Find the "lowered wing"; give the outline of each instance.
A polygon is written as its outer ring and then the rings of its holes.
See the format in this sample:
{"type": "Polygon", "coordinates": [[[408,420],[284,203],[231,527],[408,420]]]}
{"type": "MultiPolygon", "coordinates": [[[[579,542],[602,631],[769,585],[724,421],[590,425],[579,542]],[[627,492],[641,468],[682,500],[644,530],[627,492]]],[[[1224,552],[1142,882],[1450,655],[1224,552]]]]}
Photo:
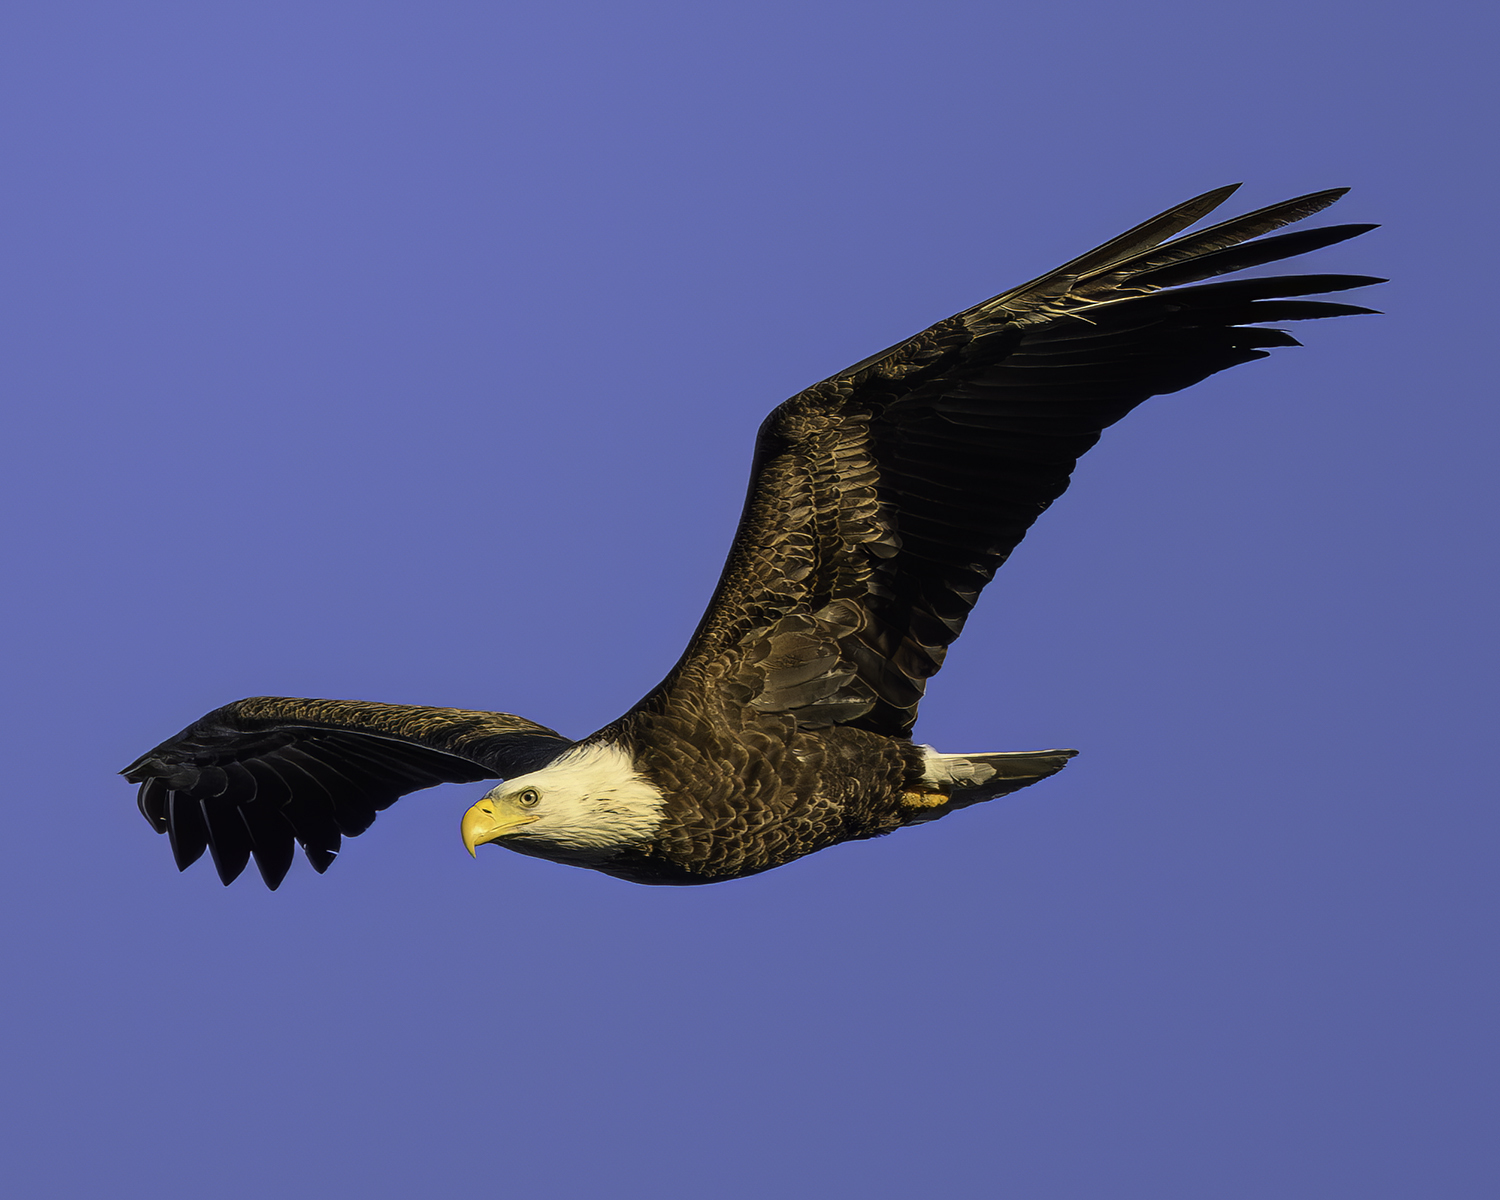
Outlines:
{"type": "Polygon", "coordinates": [[[232,883],[253,856],[266,884],[274,890],[286,875],[298,843],[316,871],[325,871],[339,851],[342,837],[359,835],[373,823],[375,816],[405,794],[442,783],[462,783],[508,777],[538,768],[573,743],[548,728],[509,714],[352,701],[259,697],[218,708],[131,764],[121,774],[140,786],[138,804],[155,830],[168,833],[178,869],[185,869],[208,849],[222,882],[232,883]]]}
{"type": "Polygon", "coordinates": [[[1073,466],[1108,427],[1150,396],[1175,391],[1297,339],[1262,324],[1372,312],[1366,308],[1301,297],[1384,282],[1367,276],[1317,275],[1202,282],[1342,241],[1374,226],[1344,225],[1263,237],[1336,201],[1345,188],[1306,195],[1167,242],[1224,200],[1233,186],[1192,199],[1032,282],[973,307],[791,398],[769,415],[758,438],[745,510],[716,593],[682,660],[662,686],[717,687],[728,703],[792,717],[805,729],[842,723],[888,735],[910,735],[926,680],[936,673],[982,590],[1038,517],[1067,487],[1073,466]]]}

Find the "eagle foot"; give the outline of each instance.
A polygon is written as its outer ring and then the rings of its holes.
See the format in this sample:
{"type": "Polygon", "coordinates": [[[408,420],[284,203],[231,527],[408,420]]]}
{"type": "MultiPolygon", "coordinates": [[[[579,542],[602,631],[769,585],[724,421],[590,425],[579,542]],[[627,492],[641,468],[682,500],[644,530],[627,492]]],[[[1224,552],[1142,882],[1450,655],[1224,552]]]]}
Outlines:
{"type": "Polygon", "coordinates": [[[949,802],[950,798],[946,793],[921,789],[904,789],[901,796],[901,805],[905,807],[924,809],[937,807],[949,802]]]}

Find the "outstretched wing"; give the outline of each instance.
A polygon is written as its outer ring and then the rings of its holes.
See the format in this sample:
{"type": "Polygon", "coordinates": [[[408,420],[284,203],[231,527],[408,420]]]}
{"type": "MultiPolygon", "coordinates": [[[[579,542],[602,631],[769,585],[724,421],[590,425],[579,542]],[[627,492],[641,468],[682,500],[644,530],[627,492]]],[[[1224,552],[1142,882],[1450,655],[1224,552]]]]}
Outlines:
{"type": "Polygon", "coordinates": [[[887,735],[909,735],[927,679],[937,672],[981,591],[1041,513],[1066,489],[1073,466],[1107,428],[1151,395],[1177,391],[1230,366],[1267,356],[1268,348],[1300,344],[1287,333],[1260,324],[1374,311],[1300,297],[1384,281],[1364,276],[1320,275],[1200,282],[1342,241],[1375,226],[1344,225],[1260,238],[1326,207],[1348,189],[1325,191],[1282,203],[1171,241],[1235,190],[1229,186],[1182,204],[1029,284],[983,302],[785,401],[768,417],[759,434],[746,507],[717,591],[687,651],[663,686],[717,687],[731,703],[793,716],[804,728],[844,723],[887,735]]]}
{"type": "Polygon", "coordinates": [[[140,811],[158,832],[168,833],[178,869],[185,869],[208,849],[226,886],[242,872],[252,854],[267,885],[275,890],[289,869],[297,842],[316,871],[325,871],[339,851],[342,837],[361,834],[381,811],[409,792],[448,782],[459,783],[507,777],[538,768],[573,743],[548,728],[509,714],[364,702],[258,696],[218,708],[131,764],[121,774],[139,786],[140,811]]]}

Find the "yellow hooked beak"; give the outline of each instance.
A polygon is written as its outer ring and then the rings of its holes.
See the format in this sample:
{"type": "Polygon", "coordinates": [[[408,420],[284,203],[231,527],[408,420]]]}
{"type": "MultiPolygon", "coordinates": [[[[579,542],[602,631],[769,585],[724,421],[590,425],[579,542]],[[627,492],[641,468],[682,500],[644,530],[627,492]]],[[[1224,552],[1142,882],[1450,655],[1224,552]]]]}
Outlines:
{"type": "Polygon", "coordinates": [[[529,823],[536,821],[539,817],[515,811],[504,811],[496,801],[484,798],[466,811],[461,822],[461,832],[464,844],[471,856],[475,856],[478,845],[494,841],[529,823]]]}

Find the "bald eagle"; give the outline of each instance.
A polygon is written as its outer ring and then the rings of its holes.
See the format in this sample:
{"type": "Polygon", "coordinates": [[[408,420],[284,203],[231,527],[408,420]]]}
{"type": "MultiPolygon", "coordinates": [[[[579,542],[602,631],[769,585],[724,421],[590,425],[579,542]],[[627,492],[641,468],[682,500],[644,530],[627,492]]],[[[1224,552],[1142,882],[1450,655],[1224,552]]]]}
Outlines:
{"type": "Polygon", "coordinates": [[[844,841],[880,836],[1028,786],[1062,769],[1073,749],[948,755],[910,740],[920,700],[983,589],[1042,512],[1065,490],[1077,459],[1136,405],[1298,341],[1265,323],[1373,312],[1369,309],[1303,297],[1384,282],[1374,277],[1324,274],[1202,282],[1334,244],[1375,227],[1349,224],[1262,237],[1327,207],[1348,189],[1321,191],[1178,237],[1236,190],[1232,185],[1189,200],[1031,282],[980,303],[799,393],[772,411],[758,432],[745,507],[714,596],[678,664],[625,716],[578,742],[514,714],[365,702],[259,697],[217,708],[122,771],[139,789],[139,808],[184,870],[207,850],[226,885],[253,859],[269,888],[281,884],[299,844],[317,872],[401,795],[440,784],[502,779],[461,817],[466,848],[489,844],[646,884],[703,884],[755,874],[844,841]]]}

